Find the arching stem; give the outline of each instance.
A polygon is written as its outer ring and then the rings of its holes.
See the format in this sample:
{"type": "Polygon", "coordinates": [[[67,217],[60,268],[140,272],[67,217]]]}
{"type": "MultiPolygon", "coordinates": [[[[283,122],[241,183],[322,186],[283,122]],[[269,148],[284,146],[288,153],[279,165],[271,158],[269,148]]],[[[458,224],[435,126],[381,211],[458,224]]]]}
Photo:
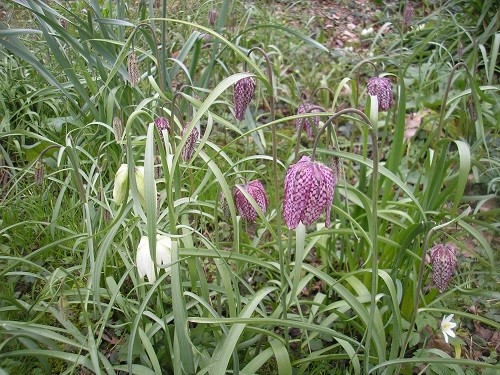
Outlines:
{"type": "MultiPolygon", "coordinates": [[[[287,303],[286,298],[288,289],[287,276],[288,273],[285,267],[285,256],[282,244],[281,211],[280,204],[278,173],[277,142],[275,118],[275,105],[274,90],[272,70],[272,66],[269,58],[265,51],[259,47],[252,47],[247,54],[248,57],[252,52],[257,51],[263,56],[266,62],[266,73],[270,87],[270,119],[273,124],[271,128],[272,136],[272,154],[273,160],[272,165],[274,198],[276,210],[276,242],[278,250],[281,278],[281,293],[282,317],[285,321],[287,318],[287,303]]],[[[286,345],[288,348],[289,342],[288,330],[285,326],[285,337],[286,345]]]]}
{"type": "MultiPolygon", "coordinates": [[[[301,135],[305,125],[305,121],[307,120],[308,121],[310,117],[306,117],[308,118],[303,119],[302,123],[297,132],[296,144],[294,152],[294,158],[293,163],[297,162],[300,151],[300,147],[301,135]]],[[[313,112],[311,111],[317,111],[326,112],[326,110],[322,107],[314,105],[311,105],[306,112],[308,114],[313,112]]]]}
{"type": "Polygon", "coordinates": [[[376,296],[378,288],[378,213],[377,209],[378,195],[378,166],[379,160],[378,138],[376,130],[372,125],[370,119],[362,112],[353,108],[350,108],[339,111],[328,119],[325,124],[321,127],[316,136],[311,156],[311,161],[314,161],[318,142],[323,132],[339,117],[351,113],[356,114],[362,118],[364,124],[368,127],[372,140],[373,153],[372,184],[372,211],[369,217],[369,229],[370,239],[372,246],[371,289],[370,312],[370,320],[367,327],[365,351],[364,355],[365,365],[365,372],[368,373],[370,367],[369,364],[370,357],[369,353],[376,308],[376,296]]]}
{"type": "Polygon", "coordinates": [[[449,93],[450,92],[453,79],[455,73],[458,68],[462,66],[463,67],[467,70],[467,65],[463,62],[458,62],[458,63],[454,65],[450,74],[442,103],[441,107],[437,134],[435,138],[437,140],[439,140],[441,136],[443,126],[444,114],[446,109],[446,105],[449,93]]]}

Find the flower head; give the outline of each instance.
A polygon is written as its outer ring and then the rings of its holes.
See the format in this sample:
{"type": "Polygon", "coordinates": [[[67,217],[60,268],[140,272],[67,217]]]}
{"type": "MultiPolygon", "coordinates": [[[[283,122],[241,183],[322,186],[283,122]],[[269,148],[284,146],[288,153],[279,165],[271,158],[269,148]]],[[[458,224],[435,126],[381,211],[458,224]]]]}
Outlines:
{"type": "Polygon", "coordinates": [[[451,314],[447,316],[444,316],[442,321],[441,324],[441,330],[443,334],[446,343],[448,343],[448,336],[453,337],[457,336],[456,335],[453,331],[457,324],[451,321],[454,315],[455,314],[451,314]]]}
{"type": "MultiPolygon", "coordinates": [[[[113,194],[113,200],[119,205],[123,203],[124,201],[128,186],[128,164],[122,164],[116,173],[114,181],[113,194]]],[[[137,188],[141,198],[144,199],[145,190],[144,171],[144,167],[135,167],[135,176],[137,188]]]]}
{"type": "Polygon", "coordinates": [[[253,97],[255,91],[256,85],[255,79],[252,77],[246,77],[236,82],[234,86],[234,94],[233,92],[234,101],[235,115],[236,119],[240,121],[244,118],[244,114],[249,104],[253,97]]]}
{"type": "Polygon", "coordinates": [[[331,205],[333,200],[334,188],[337,182],[337,174],[333,170],[321,163],[312,161],[308,156],[303,156],[297,163],[290,166],[286,174],[285,181],[285,187],[283,209],[284,219],[289,229],[295,229],[301,221],[306,226],[312,224],[326,209],[326,226],[330,225],[330,215],[331,205]]]}
{"type": "Polygon", "coordinates": [[[208,19],[210,26],[214,26],[216,22],[218,13],[216,9],[211,9],[208,14],[208,19]]]}
{"type": "MultiPolygon", "coordinates": [[[[243,219],[251,222],[255,221],[258,215],[255,209],[245,196],[241,191],[239,187],[235,187],[233,191],[234,199],[237,211],[242,218],[243,219]]],[[[240,187],[245,190],[256,202],[260,209],[264,212],[267,210],[268,200],[265,189],[262,183],[258,180],[254,180],[240,187]]]]}
{"type": "MultiPolygon", "coordinates": [[[[140,279],[147,275],[148,282],[152,284],[156,281],[155,264],[152,259],[152,254],[149,247],[149,241],[147,236],[142,236],[137,249],[136,259],[136,263],[140,279]]],[[[170,237],[163,235],[157,235],[156,240],[156,264],[157,266],[171,263],[171,251],[172,243],[170,237]]],[[[166,269],[167,274],[170,270],[166,269]]]]}
{"type": "Polygon", "coordinates": [[[378,100],[379,110],[386,111],[392,106],[394,102],[393,95],[392,87],[390,79],[383,77],[374,77],[369,79],[367,86],[367,90],[369,95],[376,96],[378,100]]]}
{"type": "Polygon", "coordinates": [[[411,2],[407,2],[404,8],[403,13],[403,28],[405,28],[406,29],[410,24],[413,17],[414,8],[411,2]]]}
{"type": "MultiPolygon", "coordinates": [[[[182,160],[186,161],[190,160],[193,155],[195,148],[196,142],[198,141],[199,137],[199,132],[198,130],[195,126],[189,135],[185,144],[181,152],[182,160]]],[[[188,128],[189,124],[186,124],[183,128],[181,134],[183,136],[184,136],[188,128]]]]}
{"type": "MultiPolygon", "coordinates": [[[[296,119],[296,128],[297,132],[303,127],[306,132],[309,139],[312,139],[314,135],[313,136],[312,124],[317,128],[319,125],[319,116],[315,116],[311,118],[302,118],[296,119]]],[[[314,113],[320,112],[320,109],[311,109],[316,106],[309,103],[301,103],[297,110],[297,114],[314,113]]]]}
{"type": "Polygon", "coordinates": [[[154,121],[156,127],[159,133],[161,134],[163,130],[168,130],[169,128],[169,122],[167,118],[163,117],[156,117],[154,121]]]}
{"type": "Polygon", "coordinates": [[[430,251],[431,264],[433,269],[432,276],[433,281],[438,290],[442,292],[447,289],[449,282],[455,271],[457,264],[456,255],[454,246],[449,244],[437,244],[430,251]]]}

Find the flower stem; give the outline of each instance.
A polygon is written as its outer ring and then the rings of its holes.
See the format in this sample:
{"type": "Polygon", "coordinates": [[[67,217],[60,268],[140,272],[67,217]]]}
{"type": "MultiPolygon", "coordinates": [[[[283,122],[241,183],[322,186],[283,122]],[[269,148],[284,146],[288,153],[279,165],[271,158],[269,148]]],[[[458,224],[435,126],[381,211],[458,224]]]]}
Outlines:
{"type": "MultiPolygon", "coordinates": [[[[281,212],[280,205],[278,173],[277,148],[277,131],[275,121],[275,106],[274,89],[272,71],[272,66],[269,58],[265,51],[259,47],[252,47],[247,54],[248,57],[252,52],[257,51],[262,54],[266,62],[266,73],[270,87],[270,119],[273,124],[271,128],[272,136],[272,154],[273,160],[272,165],[274,194],[274,198],[276,210],[276,242],[278,249],[281,279],[281,291],[282,319],[287,320],[287,303],[286,298],[288,289],[287,278],[287,270],[285,267],[285,256],[282,244],[281,212]]],[[[285,326],[285,339],[287,348],[289,345],[289,341],[288,330],[285,326]]]]}
{"type": "Polygon", "coordinates": [[[362,118],[363,122],[368,128],[372,139],[373,155],[372,180],[373,178],[372,191],[372,211],[369,217],[369,231],[372,248],[372,263],[371,271],[372,275],[371,284],[370,319],[367,328],[366,337],[366,341],[364,357],[365,363],[365,371],[367,374],[370,368],[369,364],[370,356],[370,344],[373,328],[373,323],[375,318],[376,304],[375,298],[378,290],[378,214],[377,210],[378,194],[378,165],[379,161],[378,138],[376,128],[373,127],[369,118],[362,112],[353,108],[349,108],[340,111],[330,117],[318,132],[314,144],[310,161],[314,161],[317,145],[320,137],[325,130],[331,125],[334,120],[343,115],[350,113],[356,114],[362,118]]]}

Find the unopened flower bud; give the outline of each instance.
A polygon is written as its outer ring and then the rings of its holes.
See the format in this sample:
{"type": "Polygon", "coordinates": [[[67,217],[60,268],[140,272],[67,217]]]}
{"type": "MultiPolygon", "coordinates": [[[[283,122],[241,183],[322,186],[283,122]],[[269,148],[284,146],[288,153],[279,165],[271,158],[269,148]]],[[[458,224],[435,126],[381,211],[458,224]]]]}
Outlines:
{"type": "Polygon", "coordinates": [[[43,183],[44,175],[44,167],[42,161],[39,159],[38,159],[35,164],[35,169],[34,176],[35,184],[39,186],[40,185],[43,183]]]}
{"type": "MultiPolygon", "coordinates": [[[[319,125],[319,118],[320,117],[316,116],[308,118],[302,118],[296,119],[296,130],[298,133],[302,127],[305,130],[309,139],[313,139],[314,135],[312,130],[314,125],[317,129],[319,125]]],[[[310,113],[316,113],[321,111],[318,109],[312,109],[315,105],[308,103],[301,103],[297,110],[297,115],[301,114],[310,113]]]]}
{"type": "Polygon", "coordinates": [[[138,62],[137,55],[133,51],[128,57],[128,70],[130,83],[132,86],[136,86],[139,82],[140,75],[138,66],[138,62]]]}
{"type": "MultiPolygon", "coordinates": [[[[191,159],[194,153],[196,143],[199,138],[199,132],[198,130],[195,126],[189,135],[187,140],[181,152],[182,159],[186,162],[187,161],[191,159]]],[[[181,133],[183,137],[184,136],[187,130],[189,125],[187,123],[183,128],[181,133]]]]}
{"type": "Polygon", "coordinates": [[[114,135],[117,142],[121,141],[123,136],[123,131],[124,131],[122,122],[120,118],[116,116],[113,119],[113,123],[112,121],[114,135]]]}
{"type": "Polygon", "coordinates": [[[411,23],[413,16],[414,9],[412,4],[411,2],[407,2],[404,8],[403,13],[403,29],[407,29],[411,23]]]}
{"type": "Polygon", "coordinates": [[[469,95],[467,99],[467,107],[469,115],[472,121],[474,122],[476,121],[478,117],[477,116],[476,108],[474,103],[472,95],[469,95]]]}
{"type": "Polygon", "coordinates": [[[231,216],[230,212],[229,205],[222,191],[219,195],[219,205],[221,209],[222,213],[222,217],[225,219],[229,219],[231,216]]]}

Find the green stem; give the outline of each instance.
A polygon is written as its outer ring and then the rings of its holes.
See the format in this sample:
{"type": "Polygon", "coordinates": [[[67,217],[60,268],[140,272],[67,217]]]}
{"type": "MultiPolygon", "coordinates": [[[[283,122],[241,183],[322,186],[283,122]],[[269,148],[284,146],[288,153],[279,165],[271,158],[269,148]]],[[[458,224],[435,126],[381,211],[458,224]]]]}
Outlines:
{"type": "Polygon", "coordinates": [[[315,157],[318,142],[321,135],[336,118],[349,113],[354,113],[361,117],[371,133],[373,152],[373,163],[372,176],[373,180],[372,189],[372,202],[373,206],[371,215],[369,215],[370,237],[372,248],[372,270],[371,289],[370,312],[370,318],[367,329],[365,351],[364,355],[365,367],[365,373],[368,373],[370,368],[369,364],[370,356],[370,344],[373,328],[373,323],[375,318],[376,304],[375,298],[378,288],[378,235],[377,237],[378,219],[377,205],[378,199],[378,166],[379,160],[378,138],[376,129],[372,125],[370,119],[362,112],[356,109],[350,108],[339,111],[330,117],[317,134],[314,144],[311,156],[311,162],[313,162],[315,157]]]}
{"type": "MultiPolygon", "coordinates": [[[[300,144],[302,131],[304,127],[306,119],[309,119],[309,117],[305,119],[303,120],[300,127],[297,131],[297,135],[296,144],[294,152],[294,157],[293,164],[297,162],[300,151],[300,144]]],[[[306,113],[308,114],[315,110],[319,110],[323,112],[327,111],[322,107],[314,105],[311,105],[306,113]]]]}
{"type": "Polygon", "coordinates": [[[462,62],[458,62],[458,63],[454,65],[450,74],[442,103],[441,107],[437,133],[436,137],[433,137],[436,141],[440,139],[442,131],[444,118],[444,114],[446,109],[446,105],[449,93],[451,89],[451,86],[454,75],[457,69],[461,66],[463,66],[466,70],[467,68],[466,64],[462,62]]]}
{"type": "MultiPolygon", "coordinates": [[[[273,124],[271,128],[272,136],[272,153],[273,159],[272,166],[273,176],[274,198],[276,210],[276,242],[278,249],[281,278],[281,284],[282,288],[281,293],[282,317],[285,321],[287,318],[287,304],[286,297],[288,289],[287,278],[287,270],[285,267],[285,256],[282,244],[282,238],[281,215],[279,191],[280,191],[278,176],[277,145],[277,131],[275,121],[275,106],[274,89],[272,71],[272,66],[269,58],[265,51],[259,47],[252,47],[247,54],[248,57],[252,52],[257,51],[263,56],[266,62],[266,73],[270,87],[270,119],[273,124]]],[[[288,331],[285,327],[285,336],[286,346],[289,347],[289,340],[288,331]]]]}

